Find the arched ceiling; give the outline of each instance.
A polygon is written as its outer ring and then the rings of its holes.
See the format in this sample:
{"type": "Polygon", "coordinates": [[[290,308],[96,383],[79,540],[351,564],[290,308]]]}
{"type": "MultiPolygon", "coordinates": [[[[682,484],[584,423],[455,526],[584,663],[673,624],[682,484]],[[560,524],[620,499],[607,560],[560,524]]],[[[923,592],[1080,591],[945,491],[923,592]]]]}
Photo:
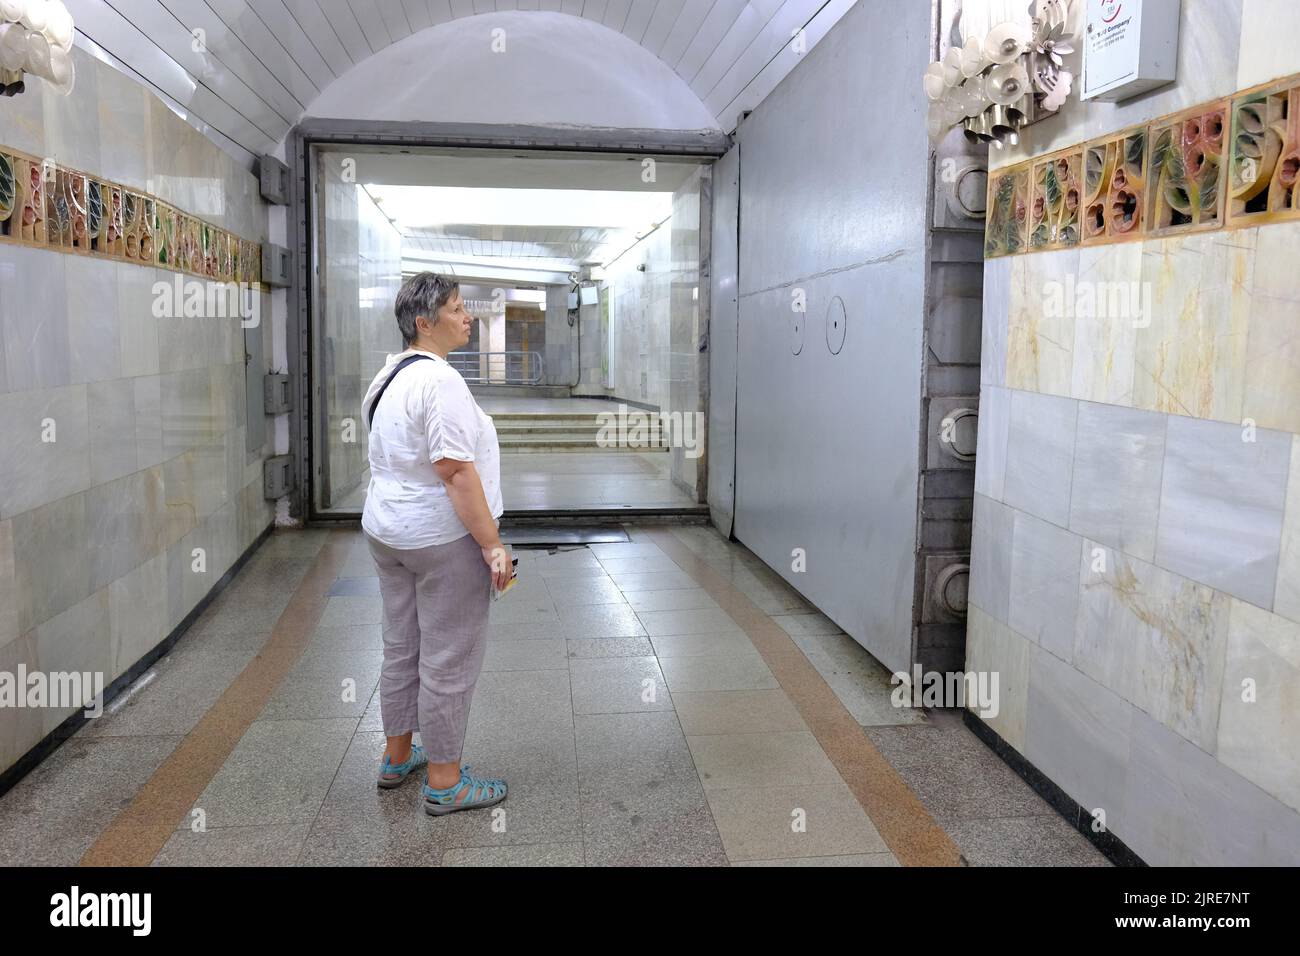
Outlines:
{"type": "Polygon", "coordinates": [[[625,35],[668,65],[690,88],[723,130],[733,130],[741,113],[757,104],[851,5],[854,0],[66,0],[79,32],[78,42],[141,78],[195,125],[238,156],[271,152],[329,84],[377,53],[415,33],[459,18],[499,12],[541,10],[579,17],[625,35]],[[802,29],[799,44],[791,38],[802,29]]]}

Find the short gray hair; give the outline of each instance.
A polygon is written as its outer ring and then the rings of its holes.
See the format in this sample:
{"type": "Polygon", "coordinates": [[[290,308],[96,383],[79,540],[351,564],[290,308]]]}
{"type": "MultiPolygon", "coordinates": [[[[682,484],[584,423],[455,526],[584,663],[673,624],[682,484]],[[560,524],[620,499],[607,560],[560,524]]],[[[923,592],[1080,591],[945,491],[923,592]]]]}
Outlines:
{"type": "Polygon", "coordinates": [[[404,282],[395,299],[394,311],[404,346],[409,346],[416,338],[416,318],[422,315],[427,317],[431,323],[436,322],[438,311],[459,288],[459,283],[452,278],[431,272],[421,272],[411,277],[404,282]]]}

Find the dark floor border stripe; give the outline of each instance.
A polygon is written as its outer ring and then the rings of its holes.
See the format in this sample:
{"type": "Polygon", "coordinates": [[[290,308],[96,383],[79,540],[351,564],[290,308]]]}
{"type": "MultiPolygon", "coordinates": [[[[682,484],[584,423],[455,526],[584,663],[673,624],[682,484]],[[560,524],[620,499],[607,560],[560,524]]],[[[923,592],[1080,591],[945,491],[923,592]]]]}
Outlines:
{"type": "Polygon", "coordinates": [[[1110,831],[1095,832],[1092,827],[1093,817],[1082,805],[1078,803],[970,710],[962,710],[962,718],[967,727],[1006,764],[1015,772],[1075,829],[1091,842],[1113,865],[1121,867],[1145,867],[1149,865],[1110,831]]]}
{"type": "Polygon", "coordinates": [[[875,745],[789,635],[763,611],[668,529],[647,529],[642,537],[653,542],[717,601],[747,635],[899,863],[904,866],[961,866],[965,861],[949,834],[935,821],[916,794],[875,745]]]}
{"type": "MultiPolygon", "coordinates": [[[[104,689],[103,704],[104,709],[170,651],[211,603],[221,594],[252,556],[273,533],[275,526],[273,521],[267,525],[199,602],[163,640],[146,653],[104,689]]],[[[88,722],[83,709],[78,709],[0,775],[0,797],[2,797],[26,776],[33,771],[88,722]]]]}
{"type": "Polygon", "coordinates": [[[324,610],[333,583],[346,562],[352,533],[336,530],[328,536],[277,621],[265,644],[111,822],[107,825],[79,862],[83,866],[146,866],[152,862],[222,766],[307,647],[324,610]]]}

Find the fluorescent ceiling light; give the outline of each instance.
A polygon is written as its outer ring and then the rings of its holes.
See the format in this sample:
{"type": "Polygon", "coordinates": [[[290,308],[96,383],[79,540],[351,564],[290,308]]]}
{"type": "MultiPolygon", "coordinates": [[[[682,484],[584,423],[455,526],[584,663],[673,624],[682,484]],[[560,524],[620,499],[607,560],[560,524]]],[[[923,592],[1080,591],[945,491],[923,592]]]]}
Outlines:
{"type": "Polygon", "coordinates": [[[672,214],[672,194],[667,192],[635,192],[623,191],[367,185],[367,189],[401,231],[451,224],[475,224],[513,226],[558,226],[600,228],[627,228],[643,233],[672,214]]]}

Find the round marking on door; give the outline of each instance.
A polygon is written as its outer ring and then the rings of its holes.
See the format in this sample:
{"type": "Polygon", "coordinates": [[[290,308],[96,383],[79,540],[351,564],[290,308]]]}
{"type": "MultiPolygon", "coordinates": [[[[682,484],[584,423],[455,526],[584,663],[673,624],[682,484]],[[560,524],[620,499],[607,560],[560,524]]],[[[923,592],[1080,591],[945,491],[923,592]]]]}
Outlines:
{"type": "Polygon", "coordinates": [[[826,344],[832,354],[838,354],[842,348],[845,340],[847,320],[844,302],[839,296],[834,296],[828,308],[825,321],[826,344]]]}

